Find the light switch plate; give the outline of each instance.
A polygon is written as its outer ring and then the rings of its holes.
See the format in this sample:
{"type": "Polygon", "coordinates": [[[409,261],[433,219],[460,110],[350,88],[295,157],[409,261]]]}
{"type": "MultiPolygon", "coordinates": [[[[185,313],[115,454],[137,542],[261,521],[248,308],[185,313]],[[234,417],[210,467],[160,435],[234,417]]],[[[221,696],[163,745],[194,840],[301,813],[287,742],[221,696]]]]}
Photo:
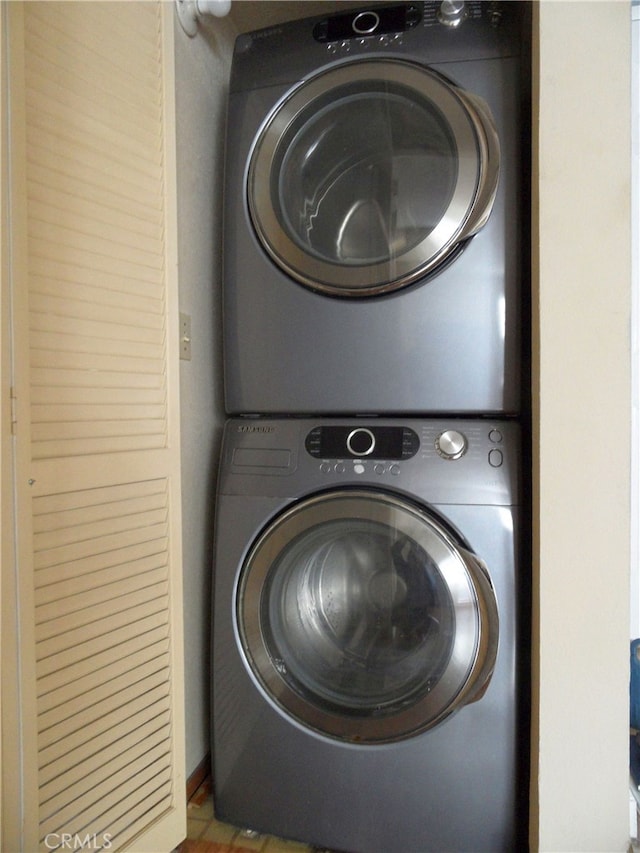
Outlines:
{"type": "Polygon", "coordinates": [[[191,360],[191,316],[180,312],[180,360],[191,360]]]}

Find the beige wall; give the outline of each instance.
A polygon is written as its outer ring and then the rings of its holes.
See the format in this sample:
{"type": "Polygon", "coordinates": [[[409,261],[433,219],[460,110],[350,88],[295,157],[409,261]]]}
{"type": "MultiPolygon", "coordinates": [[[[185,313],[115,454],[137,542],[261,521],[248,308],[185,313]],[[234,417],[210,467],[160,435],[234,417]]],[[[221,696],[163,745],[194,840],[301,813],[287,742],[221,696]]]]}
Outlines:
{"type": "Polygon", "coordinates": [[[192,360],[180,362],[181,406],[184,623],[185,627],[186,751],[187,776],[194,772],[209,749],[209,660],[212,550],[215,482],[224,411],[222,384],[221,297],[221,239],[223,151],[226,102],[230,59],[236,32],[230,19],[210,19],[201,25],[197,36],[189,39],[177,22],[175,29],[178,190],[180,311],[191,315],[192,360]]]}
{"type": "Polygon", "coordinates": [[[534,295],[538,313],[534,354],[535,442],[534,478],[536,490],[534,583],[536,594],[535,675],[540,679],[534,695],[534,733],[539,739],[539,755],[534,754],[533,803],[539,810],[539,850],[544,851],[623,851],[627,846],[628,666],[629,437],[630,407],[629,362],[630,282],[629,132],[630,10],[626,2],[544,2],[536,8],[539,27],[536,55],[540,91],[534,94],[534,130],[538,122],[537,155],[538,233],[534,235],[534,295]]]}

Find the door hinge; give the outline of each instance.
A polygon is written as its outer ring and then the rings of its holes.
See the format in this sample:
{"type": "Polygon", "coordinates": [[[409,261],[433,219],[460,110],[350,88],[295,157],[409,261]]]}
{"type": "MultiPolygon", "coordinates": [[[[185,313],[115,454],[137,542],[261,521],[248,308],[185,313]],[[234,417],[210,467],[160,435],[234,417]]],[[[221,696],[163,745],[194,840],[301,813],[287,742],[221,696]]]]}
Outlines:
{"type": "Polygon", "coordinates": [[[11,434],[14,435],[16,434],[17,424],[17,397],[15,392],[15,388],[12,386],[10,389],[11,413],[11,434]]]}

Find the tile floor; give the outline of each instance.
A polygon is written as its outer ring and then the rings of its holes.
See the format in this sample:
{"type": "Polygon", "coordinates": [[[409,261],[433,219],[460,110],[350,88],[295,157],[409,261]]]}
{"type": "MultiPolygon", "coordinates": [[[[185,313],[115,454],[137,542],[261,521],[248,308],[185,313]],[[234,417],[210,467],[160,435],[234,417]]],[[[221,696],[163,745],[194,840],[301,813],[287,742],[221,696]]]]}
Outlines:
{"type": "Polygon", "coordinates": [[[203,840],[230,845],[230,850],[237,848],[265,853],[312,853],[314,849],[306,845],[263,835],[252,836],[233,826],[219,822],[214,815],[212,797],[210,791],[203,797],[197,797],[189,801],[187,815],[187,838],[194,840],[203,840]]]}

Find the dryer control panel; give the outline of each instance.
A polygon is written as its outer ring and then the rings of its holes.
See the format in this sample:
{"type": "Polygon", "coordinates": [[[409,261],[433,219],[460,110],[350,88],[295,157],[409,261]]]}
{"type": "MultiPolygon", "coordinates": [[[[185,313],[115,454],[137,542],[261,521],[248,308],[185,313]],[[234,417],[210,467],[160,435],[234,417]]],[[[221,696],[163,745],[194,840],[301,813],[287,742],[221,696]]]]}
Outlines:
{"type": "Polygon", "coordinates": [[[467,20],[481,20],[485,14],[491,26],[495,28],[501,24],[503,12],[501,0],[491,0],[487,3],[480,0],[439,0],[432,2],[427,1],[422,3],[412,3],[356,10],[337,14],[318,21],[313,28],[313,38],[320,43],[341,42],[356,38],[381,37],[401,34],[416,27],[422,22],[423,27],[444,26],[450,28],[457,28],[467,20]]]}
{"type": "Polygon", "coordinates": [[[316,427],[307,434],[305,445],[307,452],[315,458],[328,459],[360,458],[394,460],[405,460],[415,456],[420,446],[419,436],[410,428],[399,426],[326,425],[316,427]]]}
{"type": "Polygon", "coordinates": [[[414,27],[420,22],[422,15],[419,4],[415,3],[407,5],[397,5],[388,7],[360,10],[335,15],[318,22],[313,28],[313,37],[320,42],[327,42],[350,38],[403,32],[414,27]]]}

